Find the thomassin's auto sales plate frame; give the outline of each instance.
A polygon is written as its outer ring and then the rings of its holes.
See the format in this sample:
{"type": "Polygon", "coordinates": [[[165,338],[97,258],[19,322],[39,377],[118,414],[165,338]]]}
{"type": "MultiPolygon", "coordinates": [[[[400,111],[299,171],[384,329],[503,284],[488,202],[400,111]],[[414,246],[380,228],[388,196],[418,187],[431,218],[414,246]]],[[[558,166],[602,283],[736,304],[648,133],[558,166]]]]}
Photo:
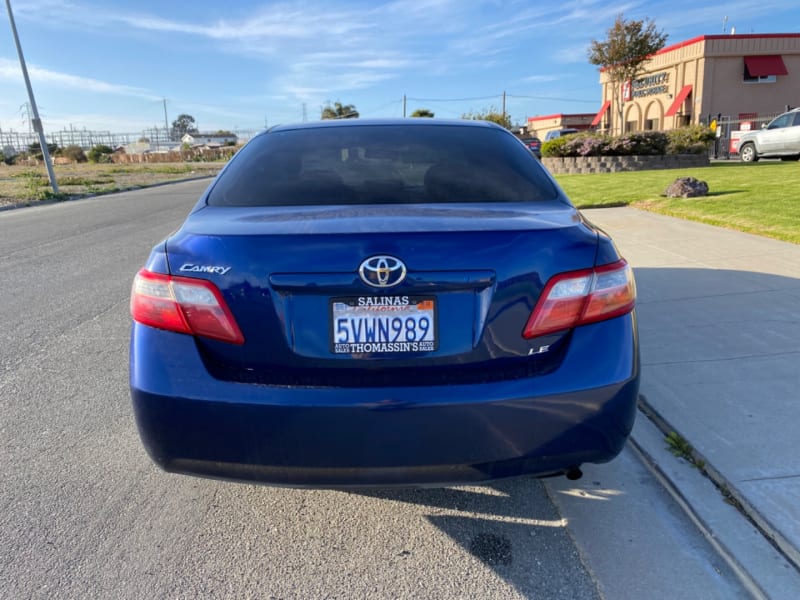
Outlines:
{"type": "Polygon", "coordinates": [[[436,310],[436,298],[432,296],[399,296],[369,296],[337,297],[330,300],[331,321],[330,334],[330,351],[335,354],[398,354],[436,351],[438,344],[436,310]]]}

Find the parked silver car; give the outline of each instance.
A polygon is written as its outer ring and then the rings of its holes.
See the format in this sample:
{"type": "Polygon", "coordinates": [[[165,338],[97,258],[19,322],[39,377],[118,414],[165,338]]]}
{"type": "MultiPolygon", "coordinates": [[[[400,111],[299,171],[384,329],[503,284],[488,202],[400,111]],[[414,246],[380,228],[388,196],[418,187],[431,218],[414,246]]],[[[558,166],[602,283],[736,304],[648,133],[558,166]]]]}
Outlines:
{"type": "Polygon", "coordinates": [[[741,136],[738,149],[740,160],[744,162],[755,162],[761,158],[780,157],[785,160],[794,159],[800,159],[800,108],[796,108],[777,117],[762,129],[745,133],[741,136]]]}

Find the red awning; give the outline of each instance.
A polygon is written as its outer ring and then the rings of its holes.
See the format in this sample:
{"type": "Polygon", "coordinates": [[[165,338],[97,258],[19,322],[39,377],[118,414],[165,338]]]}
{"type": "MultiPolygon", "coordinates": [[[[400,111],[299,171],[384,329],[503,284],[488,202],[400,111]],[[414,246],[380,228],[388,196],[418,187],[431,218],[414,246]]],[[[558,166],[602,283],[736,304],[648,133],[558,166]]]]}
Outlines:
{"type": "Polygon", "coordinates": [[[675,98],[673,102],[665,114],[665,116],[674,116],[681,108],[685,100],[692,91],[692,85],[685,85],[680,91],[675,98]]]}
{"type": "Polygon", "coordinates": [[[745,66],[750,77],[775,76],[788,74],[786,67],[780,55],[761,55],[759,56],[748,56],[744,57],[745,66]]]}
{"type": "Polygon", "coordinates": [[[612,101],[605,101],[593,119],[590,125],[595,126],[599,124],[603,117],[605,113],[608,109],[612,101]]]}

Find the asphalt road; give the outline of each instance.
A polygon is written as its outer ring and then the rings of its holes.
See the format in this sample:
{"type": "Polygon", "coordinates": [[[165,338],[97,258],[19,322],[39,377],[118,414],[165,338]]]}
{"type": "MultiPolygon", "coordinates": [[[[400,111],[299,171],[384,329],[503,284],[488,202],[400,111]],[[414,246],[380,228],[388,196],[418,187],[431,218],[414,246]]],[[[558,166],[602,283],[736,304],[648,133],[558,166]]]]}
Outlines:
{"type": "Polygon", "coordinates": [[[0,213],[0,598],[150,598],[171,597],[346,598],[560,598],[641,597],[642,586],[649,586],[649,597],[670,597],[677,582],[672,570],[706,597],[730,598],[741,595],[730,574],[627,450],[620,460],[592,471],[579,488],[563,480],[551,488],[528,477],[479,487],[353,493],[280,489],[212,481],[162,473],[150,462],[138,440],[127,389],[129,283],[153,246],[180,223],[207,182],[195,182],[0,213]],[[595,559],[602,555],[619,557],[609,566],[595,559]],[[657,583],[649,583],[660,566],[666,570],[657,583]],[[604,527],[593,527],[593,514],[602,515],[604,527]],[[603,501],[601,512],[585,500],[603,501]]]}

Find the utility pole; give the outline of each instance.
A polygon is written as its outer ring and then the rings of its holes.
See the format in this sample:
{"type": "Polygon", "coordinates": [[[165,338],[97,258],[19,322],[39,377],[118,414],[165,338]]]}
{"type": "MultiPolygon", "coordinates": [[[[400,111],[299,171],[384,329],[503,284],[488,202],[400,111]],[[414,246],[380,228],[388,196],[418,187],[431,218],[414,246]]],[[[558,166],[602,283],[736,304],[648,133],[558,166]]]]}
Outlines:
{"type": "Polygon", "coordinates": [[[30,103],[25,101],[20,107],[20,114],[23,115],[24,122],[26,122],[28,126],[28,130],[29,134],[33,134],[33,119],[31,114],[30,103]]]}
{"type": "Polygon", "coordinates": [[[167,102],[165,97],[163,100],[164,113],[165,125],[165,132],[166,130],[168,134],[169,133],[169,129],[167,111],[167,102]]]}
{"type": "Polygon", "coordinates": [[[58,194],[58,188],[41,120],[40,120],[23,53],[19,39],[10,3],[10,0],[6,0],[6,5],[10,23],[24,78],[26,85],[33,116],[33,128],[38,134],[43,156],[47,170],[53,193],[58,194]]]}
{"type": "Polygon", "coordinates": [[[403,98],[403,115],[404,119],[406,117],[407,99],[406,95],[404,93],[403,98]]]}
{"type": "Polygon", "coordinates": [[[504,125],[505,127],[506,117],[506,93],[504,90],[502,97],[502,116],[504,125]]]}

